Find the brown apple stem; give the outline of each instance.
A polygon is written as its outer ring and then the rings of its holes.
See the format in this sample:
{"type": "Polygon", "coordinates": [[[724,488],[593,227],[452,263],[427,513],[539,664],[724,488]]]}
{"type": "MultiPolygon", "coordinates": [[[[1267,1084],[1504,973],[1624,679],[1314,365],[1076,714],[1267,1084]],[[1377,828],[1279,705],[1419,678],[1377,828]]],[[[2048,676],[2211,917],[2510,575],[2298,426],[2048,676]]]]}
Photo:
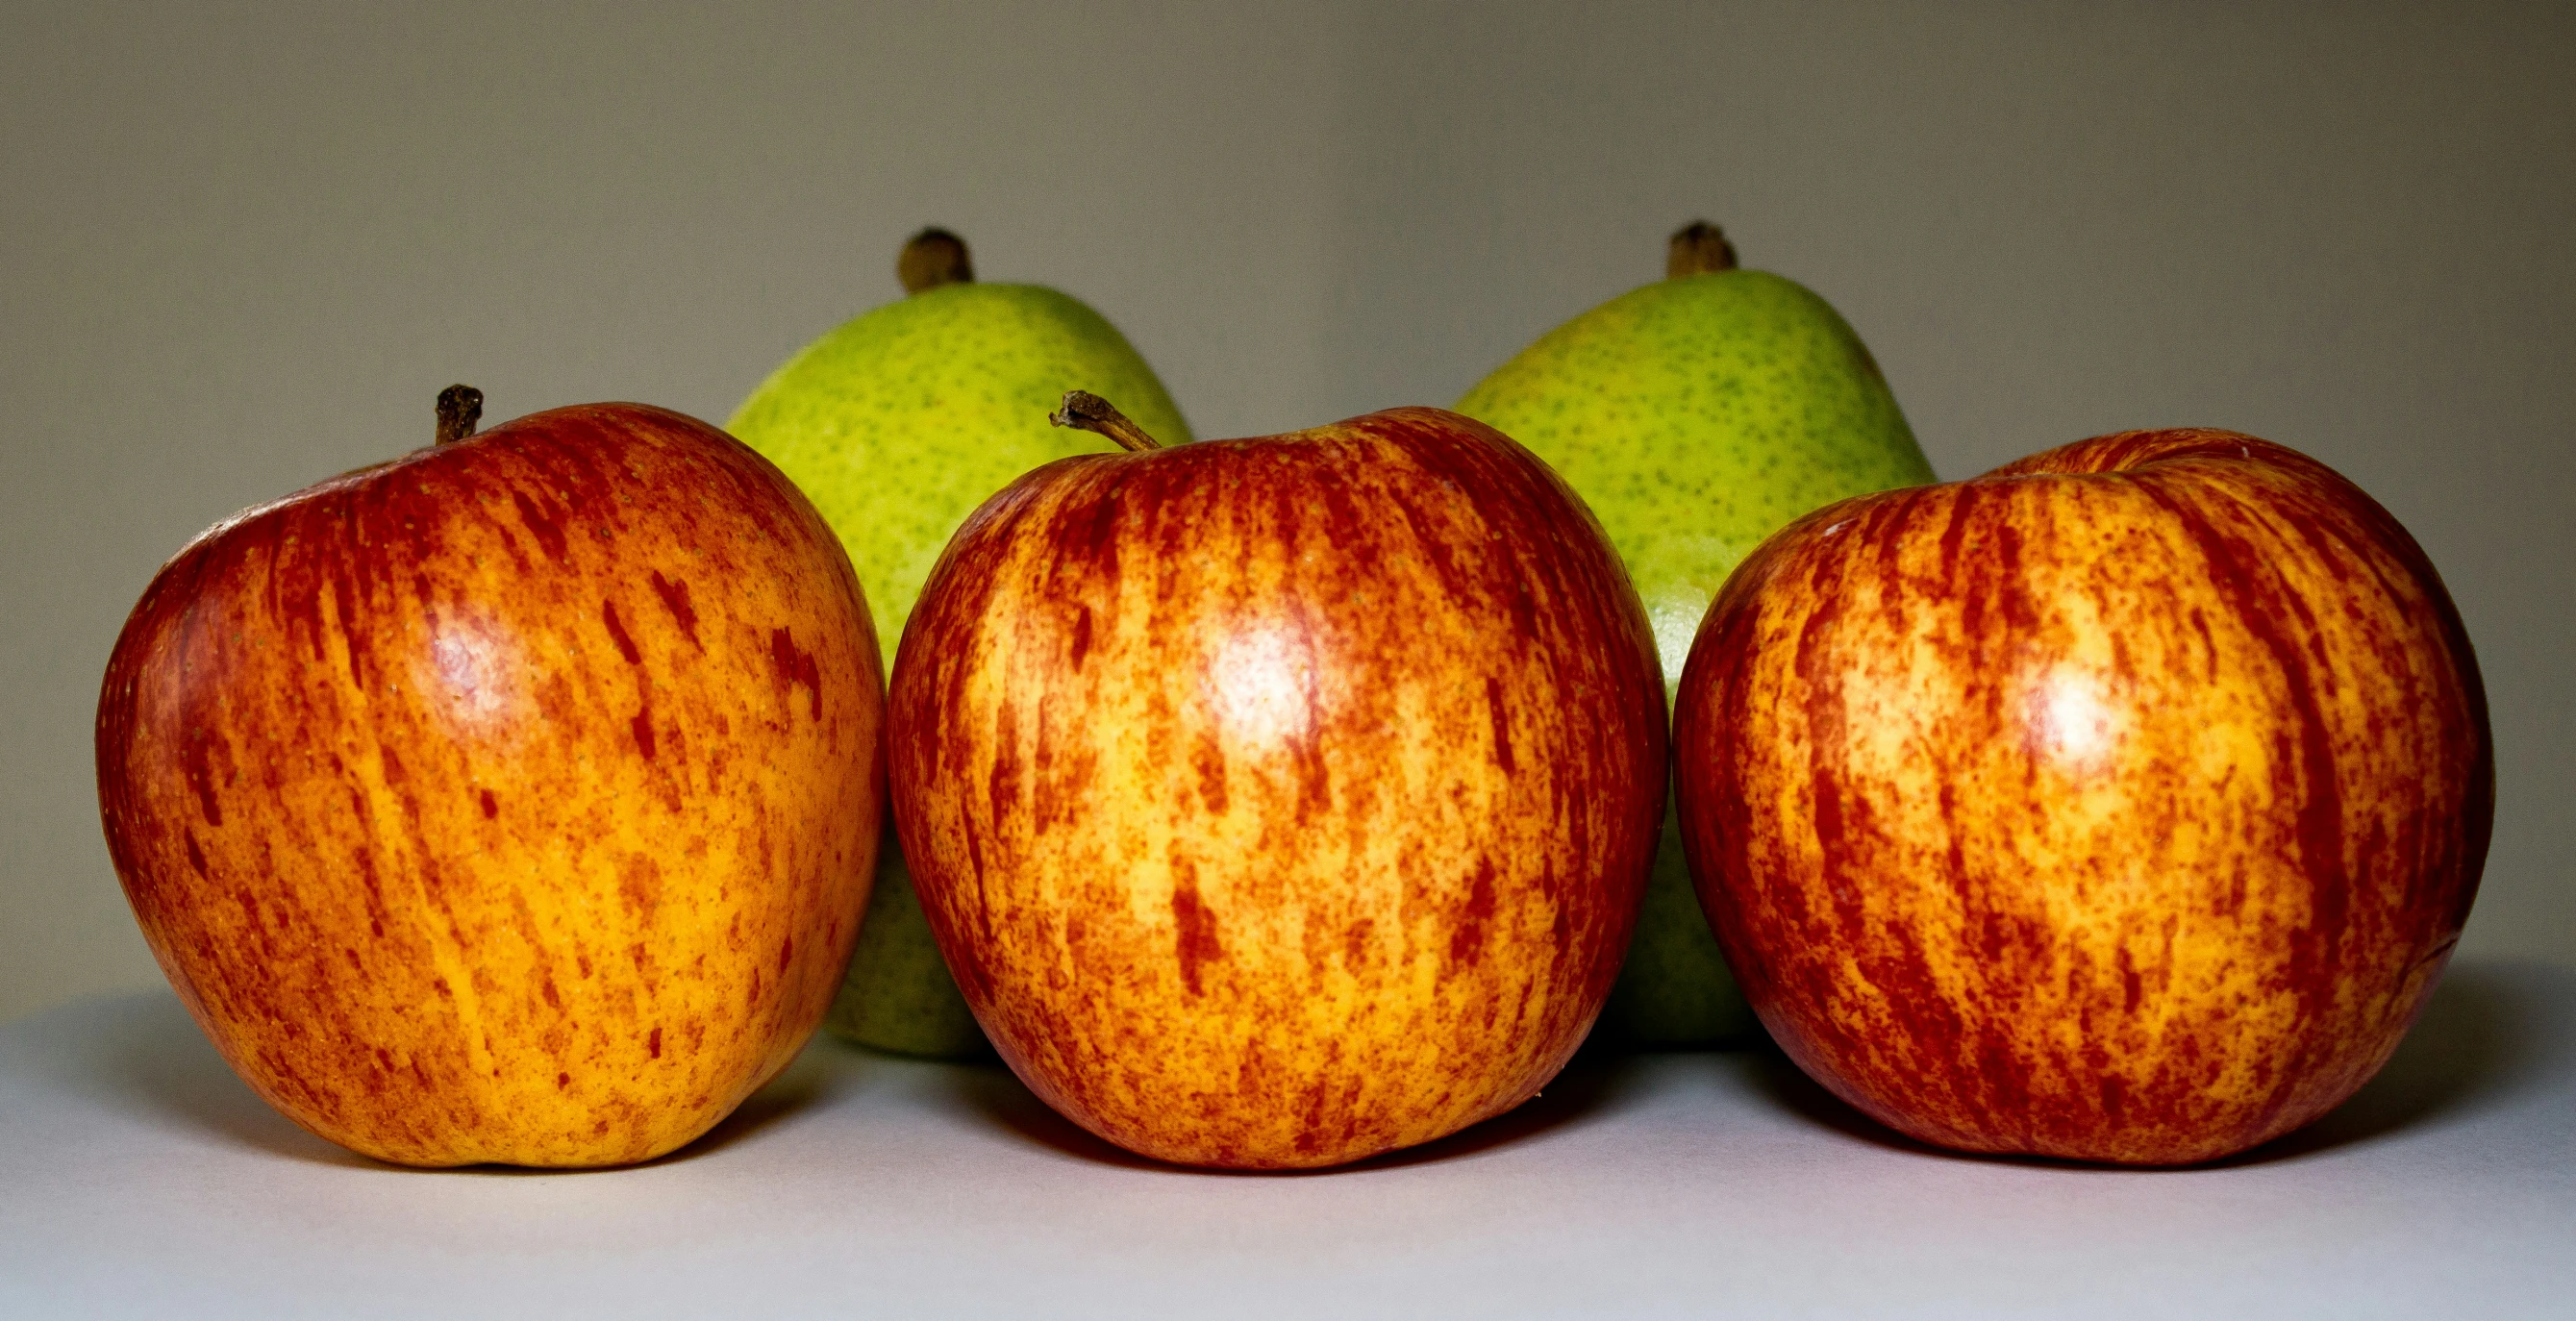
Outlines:
{"type": "Polygon", "coordinates": [[[936,226],[923,229],[906,243],[898,257],[897,274],[908,296],[941,286],[974,282],[970,253],[961,238],[936,226]]]}
{"type": "Polygon", "coordinates": [[[475,434],[482,410],[483,394],[479,389],[463,384],[456,384],[446,388],[438,395],[436,403],[437,427],[435,443],[443,445],[463,440],[475,434]]]}
{"type": "Polygon", "coordinates": [[[1159,449],[1162,445],[1103,398],[1085,391],[1075,390],[1066,393],[1058,410],[1048,416],[1053,425],[1090,431],[1110,438],[1126,450],[1133,452],[1159,449]]]}
{"type": "Polygon", "coordinates": [[[1735,270],[1738,265],[1737,254],[1718,226],[1700,219],[1675,232],[1669,240],[1667,278],[1735,270]]]}

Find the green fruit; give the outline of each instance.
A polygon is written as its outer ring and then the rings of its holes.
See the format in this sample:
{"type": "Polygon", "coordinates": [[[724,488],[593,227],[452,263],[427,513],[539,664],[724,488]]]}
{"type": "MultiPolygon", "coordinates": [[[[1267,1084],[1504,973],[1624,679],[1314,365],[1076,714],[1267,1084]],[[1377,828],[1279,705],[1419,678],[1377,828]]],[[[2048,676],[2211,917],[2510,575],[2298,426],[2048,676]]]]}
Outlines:
{"type": "MultiPolygon", "coordinates": [[[[1821,298],[1787,278],[1735,268],[1733,250],[1714,227],[1699,223],[1673,235],[1669,277],[1604,303],[1547,334],[1468,392],[1457,410],[1504,431],[1550,463],[1585,500],[1622,556],[1652,620],[1670,701],[1702,616],[1736,564],[1775,530],[1815,508],[1849,496],[1933,481],[1933,475],[1873,359],[1846,323],[1821,298]]],[[[1644,1046],[1706,1045],[1749,1033],[1754,1025],[1697,903],[1670,810],[1634,942],[1601,1022],[1605,1033],[1644,1046]]]]}
{"type": "MultiPolygon", "coordinates": [[[[839,534],[866,591],[889,665],[921,587],[953,532],[973,509],[1010,481],[1047,461],[1109,447],[1097,434],[1051,425],[1049,415],[1069,390],[1084,389],[1110,399],[1158,437],[1179,444],[1191,434],[1161,384],[1119,332],[1087,305],[1040,286],[975,283],[963,242],[934,228],[907,243],[897,268],[909,296],[859,316],[801,350],[749,396],[726,428],[777,464],[799,486],[839,534]]],[[[913,1054],[962,1057],[988,1048],[931,941],[891,827],[870,908],[829,1025],[863,1044],[913,1054]]]]}
{"type": "Polygon", "coordinates": [[[834,1033],[879,1049],[919,1056],[953,1058],[982,1053],[986,1042],[938,951],[899,848],[884,849],[858,940],[825,1024],[834,1033]]]}

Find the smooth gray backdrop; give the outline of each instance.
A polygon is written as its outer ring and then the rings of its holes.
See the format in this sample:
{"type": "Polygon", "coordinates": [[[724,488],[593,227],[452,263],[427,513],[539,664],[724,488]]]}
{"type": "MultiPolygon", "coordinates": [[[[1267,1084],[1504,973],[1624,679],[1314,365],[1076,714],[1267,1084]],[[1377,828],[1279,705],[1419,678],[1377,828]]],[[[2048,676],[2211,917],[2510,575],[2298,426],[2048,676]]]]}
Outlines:
{"type": "Polygon", "coordinates": [[[427,441],[433,392],[455,379],[482,386],[493,422],[562,403],[636,398],[720,420],[767,371],[817,332],[894,295],[893,248],[927,221],[965,233],[987,278],[1055,283],[1103,309],[1156,365],[1203,437],[1285,430],[1396,403],[1444,403],[1545,328],[1659,273],[1664,234],[1701,214],[1725,224],[1748,263],[1791,275],[1832,299],[1870,343],[1943,477],[2114,428],[2193,424],[2242,428],[2310,451],[2361,482],[2417,533],[2457,595],[2491,686],[2501,786],[2494,850],[2463,951],[2576,962],[2566,651],[2576,639],[2576,448],[2568,420],[2576,339],[2576,5],[2111,4],[1059,5],[682,5],[132,6],[9,3],[0,13],[0,804],[0,1020],[79,994],[157,982],[99,839],[88,736],[100,673],[122,618],[162,558],[233,509],[427,441]]]}

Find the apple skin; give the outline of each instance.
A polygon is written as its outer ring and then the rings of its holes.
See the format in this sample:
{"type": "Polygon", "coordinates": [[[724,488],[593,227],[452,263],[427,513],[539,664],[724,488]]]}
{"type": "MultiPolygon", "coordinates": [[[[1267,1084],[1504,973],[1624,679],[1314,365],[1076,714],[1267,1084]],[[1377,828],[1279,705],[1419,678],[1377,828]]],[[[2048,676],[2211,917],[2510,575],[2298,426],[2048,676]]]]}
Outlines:
{"type": "Polygon", "coordinates": [[[2290,449],[2226,431],[2176,430],[2111,435],[2040,453],[1973,480],[1844,500],[1785,528],[1736,571],[1703,624],[1684,672],[1674,739],[1685,845],[1719,940],[1765,1026],[1802,1069],[1859,1109],[1918,1140],[1966,1150],[2163,1166],[2209,1161],[2291,1132],[2344,1100],[2385,1062],[2438,979],[2471,905],[2493,822],[2493,759],[2485,696],[2466,632],[2429,559],[2389,513],[2333,470],[2290,449]]]}
{"type": "Polygon", "coordinates": [[[1325,1167],[1436,1138],[1518,1105],[1562,1068],[1601,1008],[1631,932],[1664,805],[1660,674],[1644,610],[1598,527],[1553,472],[1497,431],[1438,409],[1398,409],[1280,436],[1062,459],[1019,479],[970,516],[937,566],[905,629],[889,703],[894,812],[934,934],[974,1013],[1007,1063],[1049,1105],[1114,1144],[1174,1163],[1239,1168],[1325,1167]]]}
{"type": "Polygon", "coordinates": [[[363,1154],[406,1165],[606,1166],[652,1158],[701,1135],[794,1056],[830,1003],[866,897],[883,820],[881,669],[866,604],[838,539],[769,462],[708,425],[658,408],[607,404],[553,410],[326,482],[218,524],[164,565],[129,618],[109,663],[96,727],[100,797],[109,850],[141,927],[170,981],[227,1060],[261,1096],[310,1131],[363,1154]]]}

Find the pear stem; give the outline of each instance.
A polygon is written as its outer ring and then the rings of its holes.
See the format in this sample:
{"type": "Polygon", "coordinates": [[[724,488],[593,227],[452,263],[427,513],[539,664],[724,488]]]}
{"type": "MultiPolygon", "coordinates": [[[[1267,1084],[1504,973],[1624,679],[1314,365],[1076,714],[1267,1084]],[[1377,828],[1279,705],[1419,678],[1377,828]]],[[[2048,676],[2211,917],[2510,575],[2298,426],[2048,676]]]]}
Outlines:
{"type": "Polygon", "coordinates": [[[951,284],[971,283],[975,279],[968,248],[957,235],[937,227],[927,227],[909,240],[900,252],[896,270],[907,295],[916,295],[931,289],[951,284]]]}
{"type": "Polygon", "coordinates": [[[1718,226],[1700,219],[1680,229],[1670,237],[1668,251],[1667,278],[1734,270],[1738,267],[1737,254],[1718,226]]]}
{"type": "Polygon", "coordinates": [[[1106,436],[1131,453],[1163,448],[1156,440],[1104,399],[1087,391],[1075,390],[1066,393],[1058,410],[1048,416],[1055,426],[1075,428],[1106,436]]]}
{"type": "Polygon", "coordinates": [[[437,429],[434,444],[445,445],[461,441],[475,434],[482,410],[483,394],[479,389],[463,384],[455,384],[441,391],[436,400],[437,429]]]}

